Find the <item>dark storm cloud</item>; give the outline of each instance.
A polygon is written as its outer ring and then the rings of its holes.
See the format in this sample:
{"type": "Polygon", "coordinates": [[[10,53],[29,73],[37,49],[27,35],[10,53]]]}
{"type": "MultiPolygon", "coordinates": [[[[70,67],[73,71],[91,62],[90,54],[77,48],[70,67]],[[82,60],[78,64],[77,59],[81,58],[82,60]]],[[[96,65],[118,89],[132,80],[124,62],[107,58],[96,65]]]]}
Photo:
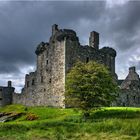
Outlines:
{"type": "Polygon", "coordinates": [[[110,33],[113,32],[114,38],[114,42],[115,42],[117,47],[123,51],[123,50],[127,50],[136,45],[137,41],[134,37],[137,36],[137,31],[139,31],[140,23],[140,17],[138,13],[140,13],[140,2],[136,1],[130,1],[124,5],[117,7],[112,8],[114,9],[110,9],[110,18],[111,24],[109,24],[110,28],[110,33]]]}
{"type": "MultiPolygon", "coordinates": [[[[70,28],[74,29],[77,33],[82,44],[88,43],[88,37],[90,31],[94,30],[99,32],[101,37],[100,42],[100,46],[108,45],[116,49],[118,53],[117,62],[117,70],[125,69],[129,65],[133,65],[129,61],[129,57],[139,47],[140,41],[137,36],[140,35],[140,14],[140,2],[136,2],[130,1],[123,4],[120,4],[109,7],[107,1],[76,1],[72,1],[66,2],[62,1],[45,2],[46,1],[38,2],[32,1],[28,2],[22,1],[24,2],[6,2],[4,3],[0,2],[0,74],[7,73],[11,73],[12,75],[18,73],[25,73],[21,70],[25,67],[35,65],[35,56],[34,52],[37,45],[42,41],[47,42],[51,34],[51,25],[55,23],[64,28],[70,28]]],[[[120,73],[122,71],[117,71],[120,73]]]]}
{"type": "Polygon", "coordinates": [[[73,23],[75,23],[81,19],[83,18],[87,18],[94,17],[94,20],[98,19],[101,13],[101,9],[104,9],[104,2],[95,2],[94,4],[90,2],[88,4],[85,2],[7,2],[7,3],[1,6],[0,9],[0,22],[1,20],[0,29],[0,73],[7,72],[14,72],[19,70],[19,65],[26,64],[30,65],[34,63],[35,61],[35,57],[34,53],[33,53],[37,44],[42,41],[48,41],[50,35],[51,29],[50,29],[52,24],[57,23],[65,27],[69,26],[73,23]]]}

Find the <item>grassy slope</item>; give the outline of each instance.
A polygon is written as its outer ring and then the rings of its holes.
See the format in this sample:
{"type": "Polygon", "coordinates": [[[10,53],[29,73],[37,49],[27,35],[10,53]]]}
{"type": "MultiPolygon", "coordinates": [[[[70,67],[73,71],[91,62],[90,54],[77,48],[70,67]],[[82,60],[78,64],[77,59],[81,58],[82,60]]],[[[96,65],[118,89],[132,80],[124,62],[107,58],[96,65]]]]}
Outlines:
{"type": "Polygon", "coordinates": [[[0,140],[56,140],[140,140],[140,108],[106,108],[96,111],[91,114],[91,118],[87,121],[82,120],[80,111],[71,109],[61,109],[42,107],[26,107],[19,105],[11,105],[3,108],[0,108],[0,112],[22,112],[25,114],[14,121],[4,123],[0,123],[0,140]],[[27,121],[26,116],[31,113],[38,115],[38,120],[31,121],[27,121]]]}

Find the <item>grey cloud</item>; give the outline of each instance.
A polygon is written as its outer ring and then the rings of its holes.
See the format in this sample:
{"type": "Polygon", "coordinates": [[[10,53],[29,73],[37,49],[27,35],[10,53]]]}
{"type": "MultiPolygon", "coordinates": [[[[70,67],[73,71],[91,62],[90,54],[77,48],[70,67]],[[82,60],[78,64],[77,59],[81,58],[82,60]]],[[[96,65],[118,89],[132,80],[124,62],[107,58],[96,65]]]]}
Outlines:
{"type": "Polygon", "coordinates": [[[113,35],[113,38],[117,48],[118,48],[122,51],[124,51],[130,49],[132,47],[134,47],[137,40],[133,40],[134,36],[137,36],[137,31],[139,30],[140,22],[140,15],[139,17],[140,10],[140,2],[136,1],[130,1],[125,4],[126,5],[117,6],[107,10],[109,21],[108,25],[109,33],[113,35]]]}
{"type": "MultiPolygon", "coordinates": [[[[117,49],[119,54],[117,60],[117,64],[120,64],[121,68],[123,69],[121,62],[123,63],[122,58],[120,54],[127,52],[133,48],[139,48],[138,44],[139,42],[138,38],[134,37],[138,35],[140,24],[140,2],[134,2],[130,1],[122,5],[116,5],[110,8],[106,6],[106,1],[87,1],[80,1],[58,2],[54,1],[52,2],[48,1],[48,2],[43,1],[41,2],[37,1],[33,1],[27,2],[23,1],[21,2],[7,2],[0,6],[0,73],[21,73],[22,67],[27,67],[31,65],[35,65],[35,56],[34,52],[37,45],[42,41],[48,42],[51,32],[51,25],[55,23],[60,25],[60,28],[71,28],[76,30],[82,44],[84,44],[88,42],[89,31],[95,30],[99,32],[101,37],[101,46],[106,45],[112,45],[113,48],[117,49]]],[[[130,51],[127,55],[131,53],[130,51]]]]}
{"type": "Polygon", "coordinates": [[[90,18],[90,16],[94,16],[94,19],[96,19],[100,16],[101,12],[101,9],[104,9],[104,2],[87,3],[85,2],[10,2],[0,8],[0,18],[1,22],[0,29],[0,61],[1,59],[0,73],[5,72],[15,72],[13,71],[19,72],[19,68],[18,68],[17,64],[24,64],[31,65],[35,63],[35,56],[34,51],[37,44],[42,41],[48,41],[51,31],[51,25],[55,23],[57,23],[65,27],[70,26],[70,24],[75,23],[80,19],[83,18],[90,18]]]}

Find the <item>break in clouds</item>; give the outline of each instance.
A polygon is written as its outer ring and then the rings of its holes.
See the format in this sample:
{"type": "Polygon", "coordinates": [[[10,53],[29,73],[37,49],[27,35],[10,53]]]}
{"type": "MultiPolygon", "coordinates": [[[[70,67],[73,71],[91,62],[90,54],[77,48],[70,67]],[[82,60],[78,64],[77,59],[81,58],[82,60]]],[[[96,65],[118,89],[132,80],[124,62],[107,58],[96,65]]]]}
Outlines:
{"type": "Polygon", "coordinates": [[[37,1],[32,1],[28,2],[24,1],[21,2],[3,1],[0,2],[0,85],[5,85],[8,80],[12,80],[14,85],[18,90],[23,86],[25,74],[31,71],[34,71],[36,63],[36,56],[34,52],[37,45],[42,41],[47,42],[51,34],[51,27],[54,23],[58,24],[60,28],[70,28],[76,31],[79,38],[81,44],[88,44],[89,33],[94,30],[100,33],[100,48],[104,46],[108,46],[112,47],[117,50],[116,65],[116,73],[118,74],[119,78],[123,78],[127,75],[129,66],[136,66],[138,72],[140,73],[140,13],[140,1],[123,1],[121,0],[115,3],[111,0],[105,1],[67,1],[63,2],[57,1],[37,1]]]}

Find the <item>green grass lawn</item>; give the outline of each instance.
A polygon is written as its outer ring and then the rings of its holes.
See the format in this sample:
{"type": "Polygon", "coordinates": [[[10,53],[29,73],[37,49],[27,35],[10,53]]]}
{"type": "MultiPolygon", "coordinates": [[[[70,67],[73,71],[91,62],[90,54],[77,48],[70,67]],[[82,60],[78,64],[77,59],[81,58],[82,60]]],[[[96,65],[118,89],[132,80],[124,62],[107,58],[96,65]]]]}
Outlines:
{"type": "Polygon", "coordinates": [[[90,119],[86,121],[82,119],[82,114],[80,110],[74,109],[63,109],[43,107],[27,107],[20,105],[12,105],[0,108],[0,112],[22,113],[24,114],[15,120],[3,123],[0,123],[0,140],[140,140],[140,108],[123,108],[117,107],[103,108],[99,110],[92,111],[90,119]],[[38,119],[32,121],[26,120],[27,116],[30,116],[30,114],[34,114],[38,119]]]}

